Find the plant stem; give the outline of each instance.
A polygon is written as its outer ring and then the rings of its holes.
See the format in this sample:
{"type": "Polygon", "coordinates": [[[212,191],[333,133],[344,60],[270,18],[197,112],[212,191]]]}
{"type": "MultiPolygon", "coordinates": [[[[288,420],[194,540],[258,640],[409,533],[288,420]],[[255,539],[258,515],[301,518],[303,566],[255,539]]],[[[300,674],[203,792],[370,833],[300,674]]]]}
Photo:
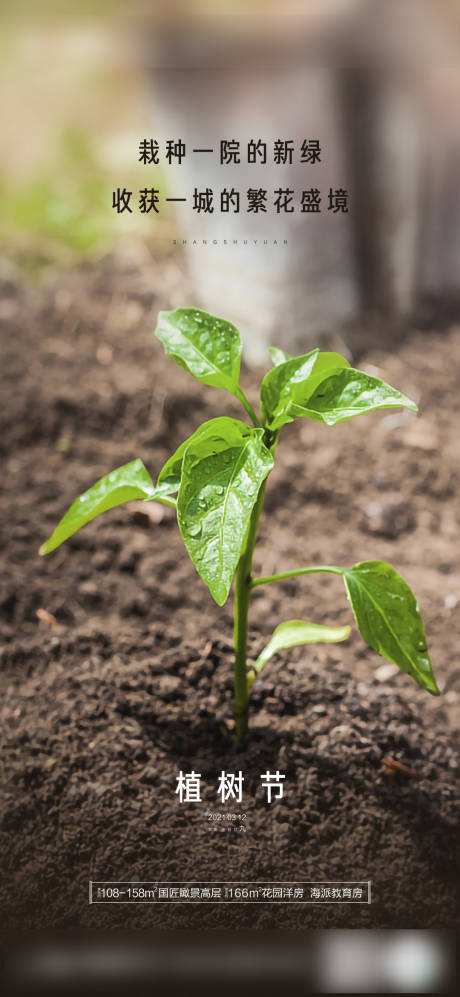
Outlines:
{"type": "Polygon", "coordinates": [[[242,555],[237,571],[235,585],[234,620],[234,704],[235,734],[238,744],[243,741],[247,732],[248,719],[247,714],[247,685],[246,668],[247,646],[248,618],[250,595],[250,589],[247,579],[247,568],[246,559],[242,555]]]}
{"type": "Polygon", "coordinates": [[[260,427],[260,422],[254,410],[249,401],[246,397],[241,387],[238,385],[237,393],[237,397],[238,397],[250,418],[254,426],[258,428],[260,427]]]}
{"type": "MultiPolygon", "coordinates": [[[[265,480],[261,486],[257,499],[252,512],[244,545],[238,565],[235,580],[234,611],[234,699],[235,733],[237,742],[241,743],[247,734],[248,724],[248,708],[249,692],[247,676],[247,648],[249,608],[252,586],[251,569],[267,481],[265,480]]],[[[272,433],[268,447],[274,456],[276,450],[279,432],[272,433]]]]}
{"type": "Polygon", "coordinates": [[[235,732],[237,742],[241,743],[244,739],[247,732],[248,722],[247,712],[248,708],[248,692],[246,671],[249,605],[251,594],[251,574],[252,562],[266,486],[265,481],[260,488],[258,497],[252,512],[245,543],[238,565],[235,581],[234,612],[234,649],[235,653],[234,668],[234,698],[235,732]]]}
{"type": "Polygon", "coordinates": [[[344,570],[335,566],[328,566],[320,565],[291,570],[273,575],[250,580],[250,590],[261,585],[284,580],[293,577],[310,574],[319,573],[328,573],[342,575],[344,570]]]}

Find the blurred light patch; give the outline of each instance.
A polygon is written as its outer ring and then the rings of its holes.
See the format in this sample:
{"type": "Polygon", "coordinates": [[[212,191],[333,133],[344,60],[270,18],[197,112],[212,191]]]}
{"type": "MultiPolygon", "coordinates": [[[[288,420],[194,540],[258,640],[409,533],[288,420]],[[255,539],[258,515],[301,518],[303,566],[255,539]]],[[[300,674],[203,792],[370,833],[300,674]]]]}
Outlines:
{"type": "Polygon", "coordinates": [[[343,930],[323,932],[318,939],[316,977],[319,993],[441,993],[448,992],[453,979],[454,942],[448,933],[426,930],[380,931],[343,930]]]}

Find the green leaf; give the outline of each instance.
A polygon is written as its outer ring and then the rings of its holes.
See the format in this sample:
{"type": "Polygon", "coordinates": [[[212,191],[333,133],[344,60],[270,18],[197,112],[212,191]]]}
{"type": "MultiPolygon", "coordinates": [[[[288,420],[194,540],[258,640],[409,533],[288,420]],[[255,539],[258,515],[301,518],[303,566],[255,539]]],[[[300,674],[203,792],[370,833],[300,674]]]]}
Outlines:
{"type": "Polygon", "coordinates": [[[306,383],[311,373],[319,352],[318,348],[314,350],[304,355],[286,360],[278,364],[263,377],[260,391],[262,424],[274,430],[279,428],[287,422],[292,421],[289,412],[293,392],[297,383],[306,383]]]}
{"type": "Polygon", "coordinates": [[[427,650],[425,633],[418,605],[412,591],[404,580],[388,563],[378,561],[356,563],[351,569],[343,569],[344,582],[357,624],[364,639],[373,649],[408,674],[422,687],[435,695],[439,694],[427,650]]]}
{"type": "Polygon", "coordinates": [[[169,494],[168,485],[163,485],[156,489],[142,461],[138,458],[103,477],[77,499],[69,508],[48,540],[42,544],[39,551],[40,555],[49,554],[87,523],[104,512],[134,499],[155,499],[163,502],[169,494]]]}
{"type": "Polygon", "coordinates": [[[251,513],[263,482],[273,466],[273,457],[262,441],[263,429],[253,429],[235,420],[223,418],[218,431],[213,427],[190,443],[183,455],[181,483],[178,496],[178,523],[185,545],[198,572],[219,605],[223,605],[227,598],[248,528],[251,513]]]}
{"type": "Polygon", "coordinates": [[[328,425],[332,425],[359,415],[382,408],[395,407],[405,407],[416,412],[418,406],[406,396],[386,383],[361,371],[350,368],[335,371],[314,385],[314,391],[301,404],[295,403],[292,408],[292,415],[305,416],[328,425]]]}
{"type": "Polygon", "coordinates": [[[267,644],[261,652],[255,662],[255,669],[258,674],[270,658],[285,648],[316,642],[336,642],[346,640],[350,633],[350,626],[336,627],[329,627],[299,620],[291,620],[277,626],[267,644]]]}
{"type": "Polygon", "coordinates": [[[233,324],[195,308],[180,308],[173,311],[160,311],[155,334],[163,344],[166,352],[180,366],[204,384],[222,388],[233,394],[237,394],[239,375],[240,371],[242,346],[240,333],[233,324]]]}
{"type": "Polygon", "coordinates": [[[292,358],[291,355],[282,349],[277,347],[269,347],[268,350],[274,366],[277,366],[283,363],[292,358]]]}
{"type": "Polygon", "coordinates": [[[279,364],[266,374],[261,384],[261,409],[263,425],[273,431],[292,421],[297,416],[310,414],[302,409],[316,387],[325,377],[327,373],[349,366],[347,360],[335,353],[322,353],[316,349],[307,354],[289,359],[279,364]]]}
{"type": "Polygon", "coordinates": [[[241,421],[227,417],[216,417],[201,424],[190,437],[180,444],[176,450],[166,462],[159,474],[158,479],[158,485],[163,484],[169,484],[171,492],[177,492],[180,486],[183,458],[186,451],[189,445],[196,442],[200,437],[208,435],[210,431],[214,432],[218,435],[220,431],[226,432],[231,424],[248,429],[241,421]]]}

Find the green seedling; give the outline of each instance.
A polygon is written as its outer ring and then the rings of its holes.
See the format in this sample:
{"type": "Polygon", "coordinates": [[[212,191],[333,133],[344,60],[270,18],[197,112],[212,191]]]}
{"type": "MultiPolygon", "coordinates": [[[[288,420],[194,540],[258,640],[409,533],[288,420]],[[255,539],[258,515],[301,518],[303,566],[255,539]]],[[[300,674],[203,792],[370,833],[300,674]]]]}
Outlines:
{"type": "Polygon", "coordinates": [[[359,562],[350,567],[319,565],[301,567],[264,577],[253,577],[252,564],[267,478],[273,467],[281,427],[297,418],[307,418],[329,426],[378,409],[402,406],[417,412],[417,406],[402,393],[377,378],[351,367],[341,355],[316,349],[295,358],[275,347],[270,350],[273,366],[260,383],[260,419],[244,393],[239,381],[242,349],[240,333],[233,324],[196,309],[181,308],[159,314],[156,334],[170,358],[204,384],[224,389],[239,400],[252,424],[222,415],[202,423],[167,461],[154,484],[142,461],[137,459],[109,473],[75,501],[39,552],[50,553],[98,514],[134,499],[164,503],[176,509],[180,532],[195,568],[220,607],[227,601],[234,576],[234,703],[236,739],[241,743],[247,733],[249,700],[252,684],[272,657],[287,648],[314,642],[339,642],[349,637],[349,626],[333,627],[301,620],[290,620],[277,626],[270,639],[249,669],[247,662],[248,622],[251,595],[257,587],[294,577],[324,572],[341,577],[359,630],[370,647],[412,677],[424,689],[435,695],[439,694],[428,655],[424,629],[416,599],[405,581],[392,566],[379,560],[359,562]]]}

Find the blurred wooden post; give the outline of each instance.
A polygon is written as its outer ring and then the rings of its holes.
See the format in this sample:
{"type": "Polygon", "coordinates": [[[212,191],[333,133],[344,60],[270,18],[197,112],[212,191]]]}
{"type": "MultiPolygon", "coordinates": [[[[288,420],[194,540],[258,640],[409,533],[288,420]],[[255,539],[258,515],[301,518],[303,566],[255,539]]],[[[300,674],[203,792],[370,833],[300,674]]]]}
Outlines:
{"type": "Polygon", "coordinates": [[[460,103],[460,65],[438,66],[432,75],[430,90],[427,96],[423,149],[423,187],[421,201],[423,232],[419,253],[419,302],[422,316],[426,314],[430,320],[443,315],[458,314],[460,303],[460,127],[458,110],[460,103]]]}
{"type": "Polygon", "coordinates": [[[339,106],[334,70],[310,64],[307,53],[309,41],[289,21],[283,38],[272,32],[262,39],[256,36],[240,38],[231,31],[214,34],[206,26],[159,41],[159,63],[153,71],[155,102],[155,133],[161,139],[178,136],[186,143],[188,153],[182,164],[166,168],[170,195],[187,196],[187,203],[177,205],[176,218],[199,305],[237,323],[246,339],[246,358],[254,362],[266,362],[267,346],[275,343],[292,351],[305,349],[340,330],[358,317],[349,214],[328,212],[328,189],[346,187],[346,168],[339,118],[339,106]],[[241,164],[220,165],[220,138],[241,140],[241,164]],[[214,190],[214,213],[198,214],[192,210],[193,188],[214,190]],[[302,189],[319,188],[322,196],[321,213],[302,213],[299,206],[302,189]],[[240,214],[220,213],[220,192],[223,187],[241,191],[240,214]],[[321,162],[309,165],[299,163],[302,139],[320,139],[321,162]],[[267,212],[257,214],[247,211],[247,190],[252,187],[267,189],[267,212]],[[245,157],[249,138],[267,142],[266,165],[248,164],[245,157]],[[274,141],[294,139],[293,165],[273,163],[274,141]],[[277,214],[273,204],[275,189],[294,189],[294,212],[277,214]],[[213,154],[192,154],[195,147],[213,148],[213,154]]]}
{"type": "Polygon", "coordinates": [[[352,220],[357,278],[361,308],[366,318],[379,316],[392,322],[412,313],[415,301],[417,244],[419,232],[419,207],[421,172],[420,145],[420,123],[416,105],[409,92],[388,74],[370,69],[345,69],[342,75],[345,142],[348,150],[350,169],[354,182],[354,191],[352,220]]]}

